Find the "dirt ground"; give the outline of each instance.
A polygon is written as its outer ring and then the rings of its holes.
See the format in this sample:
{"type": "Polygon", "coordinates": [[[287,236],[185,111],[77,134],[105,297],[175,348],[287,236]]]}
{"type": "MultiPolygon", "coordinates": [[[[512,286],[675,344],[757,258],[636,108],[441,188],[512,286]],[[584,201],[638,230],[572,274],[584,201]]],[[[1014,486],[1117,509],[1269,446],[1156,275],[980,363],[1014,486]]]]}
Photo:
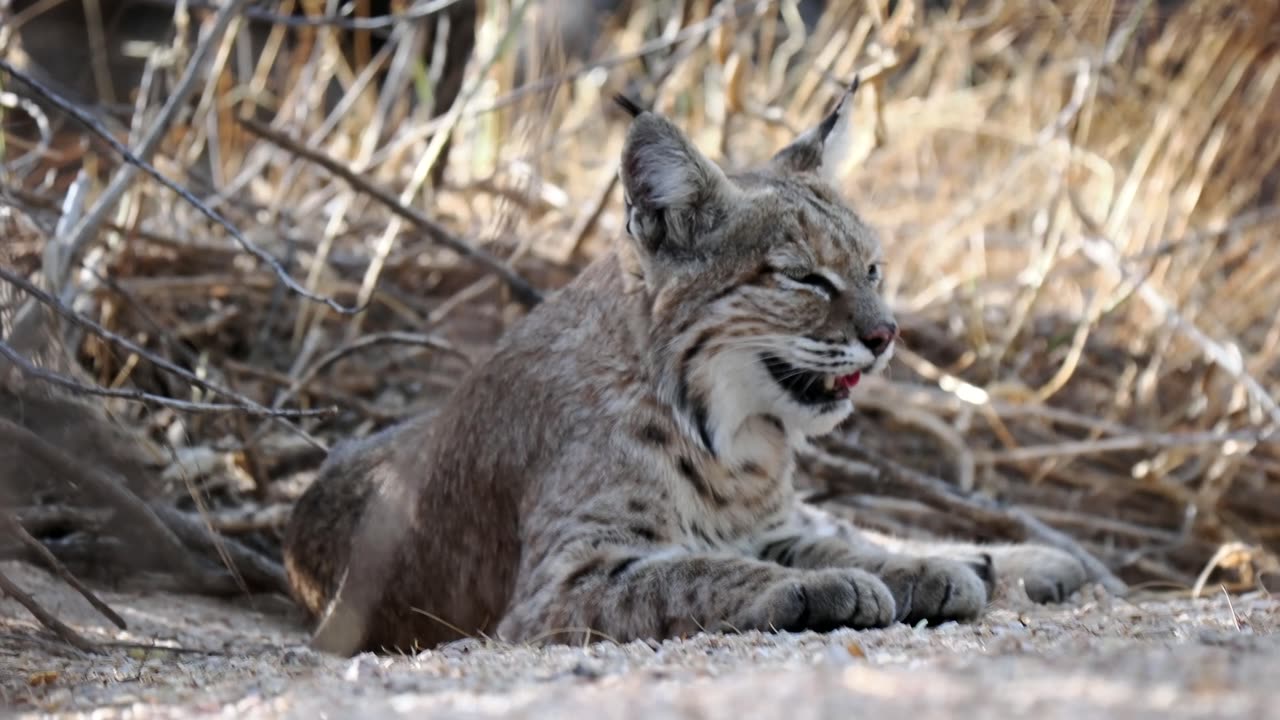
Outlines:
{"type": "Polygon", "coordinates": [[[117,643],[106,656],[78,656],[38,631],[33,619],[11,599],[0,600],[0,714],[111,717],[517,717],[668,718],[847,718],[861,714],[894,717],[1000,717],[1013,715],[1058,718],[1280,717],[1280,600],[1263,594],[1198,599],[1114,599],[1091,587],[1064,606],[1034,607],[1002,595],[981,622],[828,634],[701,636],[683,641],[534,649],[470,640],[413,657],[326,658],[306,649],[306,631],[293,607],[278,598],[249,598],[233,602],[169,595],[102,594],[131,626],[118,632],[57,581],[31,565],[1,564],[4,572],[87,636],[117,643]],[[178,649],[147,649],[154,643],[178,649]]]}

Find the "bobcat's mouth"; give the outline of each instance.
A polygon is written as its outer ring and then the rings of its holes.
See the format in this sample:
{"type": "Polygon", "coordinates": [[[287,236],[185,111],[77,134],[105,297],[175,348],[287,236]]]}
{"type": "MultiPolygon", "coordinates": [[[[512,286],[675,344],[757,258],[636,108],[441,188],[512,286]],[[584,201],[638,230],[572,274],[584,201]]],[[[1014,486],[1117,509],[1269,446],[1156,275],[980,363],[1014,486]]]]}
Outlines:
{"type": "Polygon", "coordinates": [[[775,382],[784,389],[800,404],[813,405],[835,402],[849,398],[849,390],[857,385],[861,377],[860,371],[842,375],[817,372],[797,367],[772,354],[761,354],[761,360],[775,382]]]}

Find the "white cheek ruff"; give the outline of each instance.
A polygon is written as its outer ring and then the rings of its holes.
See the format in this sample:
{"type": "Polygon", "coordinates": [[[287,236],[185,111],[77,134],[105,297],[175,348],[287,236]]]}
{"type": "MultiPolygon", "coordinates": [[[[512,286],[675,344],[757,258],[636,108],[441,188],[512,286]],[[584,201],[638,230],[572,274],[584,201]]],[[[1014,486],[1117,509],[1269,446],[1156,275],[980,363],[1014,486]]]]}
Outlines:
{"type": "MultiPolygon", "coordinates": [[[[802,402],[776,380],[761,360],[762,344],[771,352],[791,358],[798,368],[820,368],[834,376],[856,373],[878,373],[884,370],[893,355],[893,345],[878,357],[859,342],[836,346],[803,338],[772,337],[737,347],[721,347],[703,356],[691,372],[690,380],[702,389],[702,396],[707,402],[707,425],[716,452],[728,461],[740,450],[747,452],[750,448],[737,448],[741,440],[750,446],[749,438],[738,436],[746,421],[765,415],[772,415],[780,420],[789,440],[798,437],[817,437],[831,432],[853,412],[853,401],[848,397],[839,397],[823,402],[802,402]],[[829,354],[834,347],[841,351],[837,358],[829,354]]],[[[681,414],[683,432],[694,435],[698,431],[681,414]]]]}

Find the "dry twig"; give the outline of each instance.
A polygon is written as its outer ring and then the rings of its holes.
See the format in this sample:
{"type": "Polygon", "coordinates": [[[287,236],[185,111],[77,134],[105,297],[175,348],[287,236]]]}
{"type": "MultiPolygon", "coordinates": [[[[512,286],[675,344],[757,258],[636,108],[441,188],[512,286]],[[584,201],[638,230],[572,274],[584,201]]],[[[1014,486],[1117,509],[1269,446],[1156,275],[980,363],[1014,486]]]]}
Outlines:
{"type": "Polygon", "coordinates": [[[312,410],[286,410],[265,407],[244,396],[212,383],[184,368],[147,350],[131,340],[110,331],[67,307],[56,298],[10,270],[0,266],[0,279],[22,290],[72,324],[130,352],[204,390],[230,398],[236,402],[218,404],[184,401],[161,397],[140,391],[112,390],[88,386],[71,379],[37,368],[4,341],[0,341],[0,353],[20,367],[29,376],[83,393],[107,397],[115,397],[161,405],[191,412],[241,412],[252,415],[281,418],[326,416],[336,412],[336,408],[324,408],[312,410]]]}
{"type": "Polygon", "coordinates": [[[120,629],[127,629],[126,621],[90,590],[63,565],[53,554],[8,513],[0,513],[0,525],[3,525],[40,559],[45,565],[83,597],[97,611],[120,629]]]}
{"type": "Polygon", "coordinates": [[[230,568],[249,585],[243,588],[226,588],[229,593],[239,590],[263,589],[289,595],[289,588],[283,568],[277,563],[234,539],[220,536],[209,527],[202,518],[184,513],[174,508],[160,505],[152,505],[152,510],[184,543],[214,559],[229,560],[230,568]]]}
{"type": "Polygon", "coordinates": [[[503,280],[521,303],[527,307],[535,305],[542,300],[542,294],[505,263],[486,251],[476,247],[458,237],[422,212],[404,204],[390,192],[364,179],[341,163],[320,151],[305,146],[288,136],[250,118],[239,118],[240,123],[255,134],[285,150],[321,167],[348,183],[353,188],[376,199],[396,215],[406,220],[436,242],[481,265],[503,280]]]}
{"type": "MultiPolygon", "coordinates": [[[[296,294],[309,300],[323,303],[340,314],[347,315],[361,312],[364,307],[347,307],[332,299],[312,293],[293,279],[276,258],[243,235],[233,224],[220,213],[203,202],[187,189],[161,173],[149,162],[136,155],[120,142],[98,121],[73,103],[19,70],[7,61],[0,59],[0,69],[18,80],[42,98],[72,116],[83,126],[110,146],[127,162],[126,168],[139,168],[162,185],[176,194],[210,220],[224,228],[242,248],[267,266],[286,287],[296,294]]],[[[77,244],[76,238],[87,238],[99,228],[101,218],[86,217],[80,221],[79,229],[68,247],[78,250],[83,241],[77,244]]],[[[118,177],[122,182],[111,203],[103,202],[108,196],[105,191],[95,208],[102,208],[98,212],[103,218],[109,208],[132,180],[132,173],[125,177],[123,169],[118,177]]],[[[247,0],[229,0],[224,10],[243,4],[247,0]]],[[[64,262],[68,268],[73,253],[69,252],[64,262]]],[[[193,62],[189,70],[197,67],[193,62]]]]}
{"type": "Polygon", "coordinates": [[[24,591],[9,579],[4,573],[0,570],[0,590],[23,606],[43,625],[61,639],[70,645],[81,651],[96,654],[101,652],[101,648],[81,635],[69,626],[64,623],[38,603],[33,597],[24,591]]]}

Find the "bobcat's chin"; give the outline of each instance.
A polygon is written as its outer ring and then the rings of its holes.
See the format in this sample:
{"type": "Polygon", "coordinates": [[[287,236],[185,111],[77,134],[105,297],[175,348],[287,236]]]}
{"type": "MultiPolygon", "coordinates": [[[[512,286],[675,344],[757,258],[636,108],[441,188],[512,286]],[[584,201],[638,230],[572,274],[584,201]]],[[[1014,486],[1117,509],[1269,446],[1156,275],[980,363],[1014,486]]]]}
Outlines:
{"type": "Polygon", "coordinates": [[[853,412],[853,402],[848,391],[836,397],[820,402],[804,402],[792,397],[790,393],[780,392],[777,396],[777,404],[771,414],[779,418],[789,434],[795,433],[810,438],[825,435],[836,429],[853,412]]]}
{"type": "Polygon", "coordinates": [[[868,366],[861,370],[829,374],[795,368],[774,357],[762,357],[762,364],[780,392],[778,414],[786,427],[810,438],[817,437],[831,433],[852,413],[858,386],[865,377],[883,373],[891,360],[894,348],[892,344],[868,366]]]}
{"type": "Polygon", "coordinates": [[[853,407],[852,400],[846,398],[829,406],[825,406],[820,413],[813,416],[802,426],[801,430],[806,437],[817,437],[828,434],[837,428],[852,413],[853,407]]]}

